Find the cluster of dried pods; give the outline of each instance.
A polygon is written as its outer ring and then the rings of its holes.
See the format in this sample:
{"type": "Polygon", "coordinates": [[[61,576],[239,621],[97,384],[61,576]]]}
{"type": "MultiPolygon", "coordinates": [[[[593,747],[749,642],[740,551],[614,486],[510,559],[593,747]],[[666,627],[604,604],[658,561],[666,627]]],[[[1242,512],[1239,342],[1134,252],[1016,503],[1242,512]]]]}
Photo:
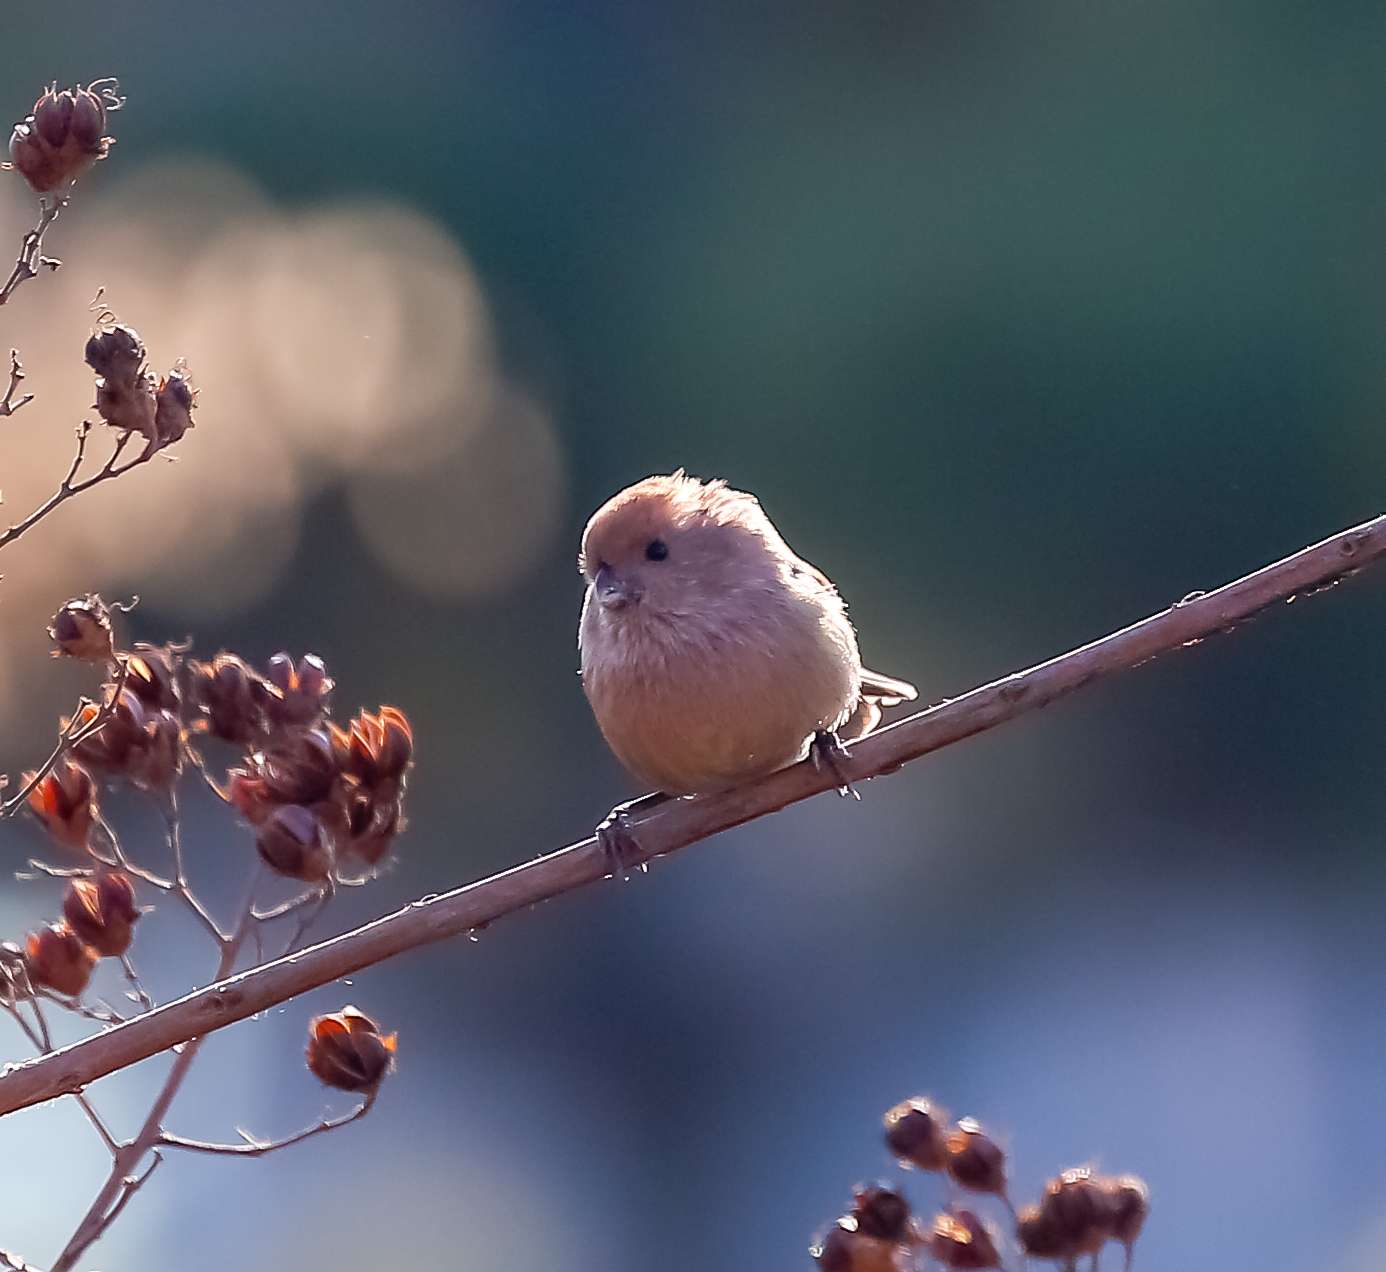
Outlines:
{"type": "MultiPolygon", "coordinates": [[[[891,1108],[884,1117],[885,1145],[902,1166],[945,1175],[960,1191],[997,1198],[1008,1212],[1017,1248],[1027,1258],[1054,1260],[1073,1270],[1081,1256],[1090,1256],[1095,1267],[1101,1250],[1109,1241],[1123,1245],[1129,1271],[1135,1243],[1149,1210],[1146,1185],[1135,1176],[1103,1177],[1084,1167],[1064,1171],[1046,1184],[1041,1200],[1017,1213],[1009,1200],[1005,1150],[971,1117],[952,1122],[946,1113],[924,1097],[914,1097],[891,1108]]],[[[1005,1243],[997,1227],[966,1206],[951,1206],[936,1215],[929,1227],[920,1224],[903,1192],[884,1183],[857,1187],[852,1206],[813,1247],[810,1253],[824,1272],[906,1272],[927,1259],[948,1270],[1005,1269],[1005,1243]]]]}

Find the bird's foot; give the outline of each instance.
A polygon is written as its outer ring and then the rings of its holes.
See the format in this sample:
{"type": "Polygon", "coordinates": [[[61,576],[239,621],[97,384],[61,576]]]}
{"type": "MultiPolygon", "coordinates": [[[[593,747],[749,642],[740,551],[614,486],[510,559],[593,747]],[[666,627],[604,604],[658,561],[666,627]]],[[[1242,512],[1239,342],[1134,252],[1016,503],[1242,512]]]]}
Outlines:
{"type": "Polygon", "coordinates": [[[636,837],[632,823],[632,814],[638,814],[666,802],[670,797],[658,791],[616,806],[596,828],[595,834],[609,867],[608,875],[625,881],[636,868],[643,870],[647,864],[647,857],[636,837]]]}
{"type": "Polygon", "coordinates": [[[821,730],[816,732],[810,747],[810,757],[817,771],[827,771],[835,780],[838,794],[844,797],[850,795],[853,799],[860,800],[860,796],[845,775],[844,765],[851,755],[835,732],[821,730]]]}

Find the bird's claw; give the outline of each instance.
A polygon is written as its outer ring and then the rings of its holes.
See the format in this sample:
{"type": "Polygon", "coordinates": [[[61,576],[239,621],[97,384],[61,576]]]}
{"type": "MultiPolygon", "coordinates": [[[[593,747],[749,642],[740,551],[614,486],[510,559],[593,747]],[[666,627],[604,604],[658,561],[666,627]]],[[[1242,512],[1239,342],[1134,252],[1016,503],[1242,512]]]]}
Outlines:
{"type": "Polygon", "coordinates": [[[849,796],[859,801],[860,796],[847,777],[843,765],[851,757],[846,747],[834,732],[824,730],[815,733],[810,749],[810,757],[816,770],[828,772],[834,779],[839,796],[849,796]]]}
{"type": "Polygon", "coordinates": [[[595,834],[609,868],[607,876],[625,880],[635,869],[644,867],[644,855],[631,825],[631,818],[623,805],[612,810],[596,828],[595,834]]]}

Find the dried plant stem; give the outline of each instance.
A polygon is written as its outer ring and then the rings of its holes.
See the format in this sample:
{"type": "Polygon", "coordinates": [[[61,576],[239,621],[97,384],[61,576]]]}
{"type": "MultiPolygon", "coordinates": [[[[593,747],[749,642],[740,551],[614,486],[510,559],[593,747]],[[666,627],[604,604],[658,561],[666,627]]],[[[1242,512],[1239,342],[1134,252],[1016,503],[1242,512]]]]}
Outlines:
{"type": "MultiPolygon", "coordinates": [[[[97,1036],[15,1067],[0,1078],[0,1115],[76,1090],[93,1080],[403,952],[481,928],[502,917],[608,876],[613,865],[596,837],[587,839],[478,882],[413,904],[348,933],[192,993],[97,1036]]],[[[1192,594],[1147,619],[1029,669],[1005,677],[899,721],[856,742],[842,766],[848,780],[860,781],[895,771],[908,762],[1044,706],[1104,676],[1228,630],[1272,604],[1319,590],[1386,557],[1385,515],[1342,532],[1212,592],[1192,594]]],[[[806,762],[722,795],[667,801],[629,826],[639,849],[630,865],[638,865],[836,786],[837,777],[806,762]]]]}
{"type": "Polygon", "coordinates": [[[244,1157],[258,1157],[302,1142],[317,1135],[343,1127],[366,1116],[373,1107],[378,1094],[378,1088],[369,1093],[361,1104],[349,1113],[334,1117],[324,1117],[312,1126],[277,1140],[263,1141],[255,1139],[242,1130],[237,1131],[245,1142],[237,1144],[226,1144],[187,1138],[165,1132],[159,1139],[160,1146],[176,1148],[203,1153],[244,1157]]]}
{"type": "Polygon", "coordinates": [[[11,362],[8,387],[0,401],[0,417],[9,417],[34,398],[34,394],[25,394],[16,401],[14,396],[26,375],[16,349],[11,349],[11,362]]]}
{"type": "Polygon", "coordinates": [[[25,518],[0,535],[0,549],[13,542],[69,499],[108,480],[116,478],[149,461],[159,450],[149,444],[133,458],[120,465],[118,461],[135,434],[128,432],[121,433],[116,442],[111,455],[102,467],[88,477],[77,481],[77,474],[83,463],[92,426],[88,420],[76,430],[77,445],[74,457],[65,476],[57,489],[48,499],[25,518]]]}
{"type": "MultiPolygon", "coordinates": [[[[199,1051],[203,1038],[190,1038],[176,1055],[162,1086],[137,1134],[129,1141],[117,1147],[110,1175],[49,1272],[71,1272],[77,1261],[106,1231],[162,1159],[157,1149],[164,1133],[163,1122],[199,1051]],[[142,1174],[138,1171],[145,1158],[152,1154],[152,1161],[142,1174]]],[[[253,928],[254,896],[261,874],[258,864],[252,875],[234,930],[222,943],[215,978],[219,981],[231,973],[242,945],[253,928]]]]}
{"type": "Polygon", "coordinates": [[[8,279],[0,290],[0,305],[7,303],[17,288],[24,282],[36,276],[40,265],[55,270],[60,267],[62,261],[42,256],[42,247],[44,235],[67,205],[70,195],[44,195],[40,197],[40,214],[38,222],[24,237],[13,269],[8,279]]]}

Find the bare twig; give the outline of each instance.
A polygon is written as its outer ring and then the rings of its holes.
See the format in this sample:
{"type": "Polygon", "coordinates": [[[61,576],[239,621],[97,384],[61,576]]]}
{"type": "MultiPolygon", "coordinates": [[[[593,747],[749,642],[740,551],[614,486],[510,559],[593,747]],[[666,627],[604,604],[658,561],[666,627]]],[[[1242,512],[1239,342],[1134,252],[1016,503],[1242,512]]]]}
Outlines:
{"type": "Polygon", "coordinates": [[[88,477],[76,480],[85,457],[87,442],[93,426],[85,420],[77,431],[77,448],[69,469],[56,491],[42,504],[25,518],[0,535],[0,548],[4,548],[41,521],[67,500],[108,480],[122,476],[152,459],[160,450],[151,442],[136,455],[122,464],[118,462],[134,435],[129,432],[121,433],[115,444],[111,455],[102,467],[88,477]]]}
{"type": "Polygon", "coordinates": [[[9,417],[34,398],[34,394],[25,394],[16,401],[14,396],[26,374],[19,358],[17,349],[11,349],[11,362],[8,387],[0,401],[0,417],[9,417]]]}
{"type": "MultiPolygon", "coordinates": [[[[118,704],[129,674],[128,658],[118,656],[118,673],[106,698],[89,720],[83,721],[81,705],[61,732],[55,746],[46,759],[24,784],[18,792],[0,804],[0,818],[10,817],[23,808],[29,796],[67,753],[101,730],[113,715],[118,704]]],[[[35,868],[44,869],[38,862],[30,861],[35,868]]]]}
{"type": "Polygon", "coordinates": [[[219,946],[225,947],[231,939],[217,924],[190,886],[186,868],[181,836],[181,828],[177,800],[176,789],[171,789],[162,808],[165,821],[167,841],[174,864],[174,878],[171,890],[180,899],[219,946]]]}
{"type": "Polygon", "coordinates": [[[268,1141],[257,1140],[242,1130],[237,1131],[245,1142],[237,1144],[221,1143],[192,1139],[164,1132],[160,1137],[159,1145],[203,1153],[247,1157],[258,1157],[302,1142],[317,1135],[341,1128],[366,1116],[374,1105],[378,1092],[378,1088],[368,1094],[362,1103],[349,1113],[333,1117],[324,1116],[318,1123],[281,1139],[268,1141]]]}
{"type": "MultiPolygon", "coordinates": [[[[134,1063],[406,951],[484,927],[502,917],[599,880],[612,871],[608,855],[594,836],[452,892],[414,902],[401,910],[301,952],[203,988],[97,1036],[17,1066],[0,1078],[0,1115],[51,1099],[134,1063]]],[[[842,766],[847,779],[858,782],[895,771],[908,762],[1044,706],[1100,678],[1228,630],[1272,604],[1319,590],[1386,557],[1385,515],[1338,534],[1212,592],[1192,594],[1147,619],[1029,669],[1005,677],[899,721],[856,742],[842,766]]],[[[725,794],[667,802],[631,823],[638,865],[837,786],[839,778],[805,762],[725,794]]]]}
{"type": "Polygon", "coordinates": [[[27,1263],[18,1255],[8,1251],[0,1250],[0,1269],[4,1269],[4,1272],[40,1272],[40,1270],[27,1263]]]}
{"type": "Polygon", "coordinates": [[[61,261],[41,255],[44,235],[66,206],[70,196],[64,195],[44,195],[40,197],[40,216],[36,225],[24,237],[13,269],[8,279],[0,290],[0,305],[7,303],[17,288],[24,282],[36,276],[40,265],[54,271],[61,266],[61,261]]]}
{"type": "MultiPolygon", "coordinates": [[[[49,1272],[69,1272],[84,1252],[102,1236],[129,1201],[131,1196],[153,1171],[161,1159],[157,1146],[163,1133],[163,1120],[182,1086],[200,1048],[203,1038],[188,1039],[176,1056],[143,1124],[133,1139],[119,1148],[107,1180],[49,1272]],[[133,1175],[146,1155],[152,1154],[153,1161],[143,1175],[133,1175]]],[[[255,925],[253,920],[254,898],[261,872],[257,863],[250,880],[234,931],[221,945],[215,978],[219,980],[231,973],[242,944],[255,925]]]]}

